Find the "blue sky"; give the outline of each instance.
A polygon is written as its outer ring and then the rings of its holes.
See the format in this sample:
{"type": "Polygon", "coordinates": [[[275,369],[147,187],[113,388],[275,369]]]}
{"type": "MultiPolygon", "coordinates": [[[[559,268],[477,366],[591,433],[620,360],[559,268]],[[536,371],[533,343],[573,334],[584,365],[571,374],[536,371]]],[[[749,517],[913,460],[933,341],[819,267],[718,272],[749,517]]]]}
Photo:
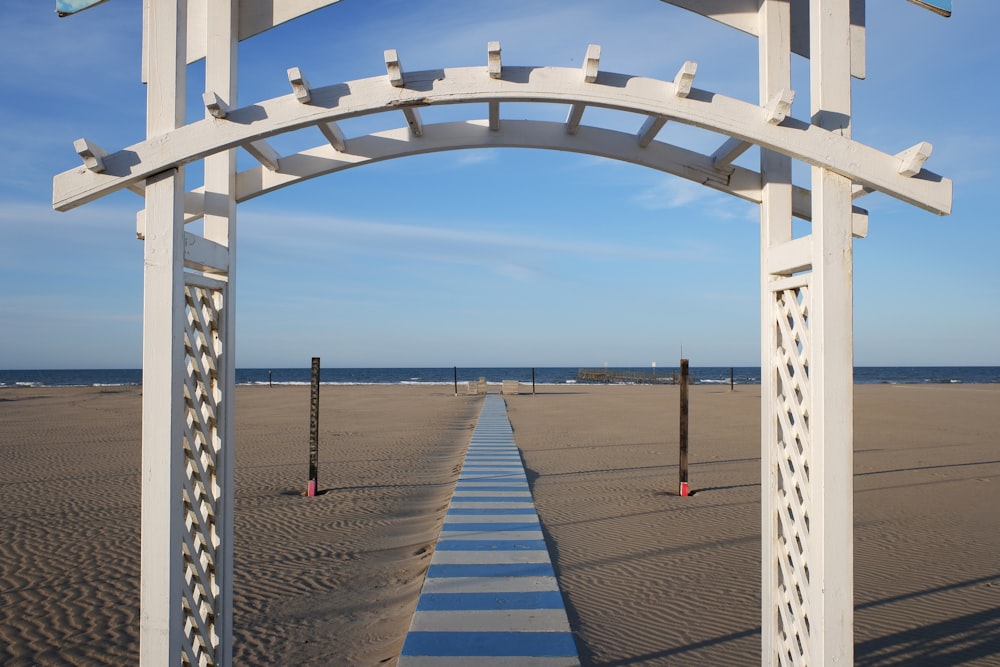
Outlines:
{"type": "MultiPolygon", "coordinates": [[[[455,151],[392,161],[320,178],[241,205],[239,213],[237,364],[242,367],[305,367],[315,355],[327,366],[624,366],[675,365],[682,350],[695,366],[759,364],[759,227],[756,206],[658,172],[586,156],[527,150],[455,151]]],[[[46,0],[5,0],[0,6],[0,296],[0,369],[139,367],[141,363],[142,245],[133,235],[138,196],[122,192],[66,213],[51,211],[51,176],[79,164],[72,141],[83,136],[111,151],[139,142],[144,137],[144,89],[139,80],[141,13],[138,0],[114,0],[75,16],[59,20],[46,0]]],[[[854,82],[854,137],[891,154],[925,140],[935,145],[927,168],[955,180],[954,213],[943,219],[876,193],[858,202],[871,212],[869,237],[855,242],[855,360],[858,365],[1000,365],[1000,294],[996,156],[1000,153],[999,2],[958,0],[948,20],[901,0],[868,2],[868,79],[854,82]]],[[[299,65],[316,86],[384,74],[383,49],[396,48],[406,70],[485,64],[487,41],[502,41],[504,64],[578,66],[589,42],[602,45],[601,69],[671,80],[685,59],[699,63],[696,87],[751,101],[757,99],[755,39],[655,0],[455,2],[345,1],[241,44],[240,104],[289,93],[285,69],[299,65]]],[[[659,138],[710,153],[720,138],[670,123],[659,138]]],[[[642,119],[589,109],[582,122],[635,131],[642,119]]],[[[796,57],[794,117],[809,116],[806,62],[796,57]]],[[[403,124],[394,115],[345,122],[348,137],[403,124]]],[[[298,134],[272,142],[283,154],[322,143],[320,134],[298,134]]],[[[565,119],[565,109],[508,106],[503,116],[565,119]]],[[[451,118],[454,110],[426,109],[424,123],[451,118]]],[[[200,99],[198,65],[189,72],[190,99],[200,99]]],[[[807,186],[807,169],[796,170],[795,181],[807,186]]],[[[754,167],[755,149],[738,163],[754,167]]],[[[191,120],[204,112],[192,103],[191,120]]]]}

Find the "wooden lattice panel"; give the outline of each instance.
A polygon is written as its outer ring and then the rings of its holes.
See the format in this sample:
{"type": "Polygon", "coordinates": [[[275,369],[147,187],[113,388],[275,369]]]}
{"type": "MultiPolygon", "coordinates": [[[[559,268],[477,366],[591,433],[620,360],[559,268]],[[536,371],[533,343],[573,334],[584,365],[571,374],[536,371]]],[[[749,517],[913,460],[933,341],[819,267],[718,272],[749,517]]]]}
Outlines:
{"type": "Polygon", "coordinates": [[[810,625],[809,613],[811,480],[810,473],[811,442],[810,433],[810,299],[808,279],[800,285],[781,289],[774,293],[776,301],[776,337],[774,390],[776,447],[772,460],[776,466],[777,493],[773,507],[776,526],[773,567],[777,567],[777,587],[774,612],[777,618],[778,665],[809,665],[810,625]]]}
{"type": "Polygon", "coordinates": [[[220,333],[224,302],[224,288],[193,284],[190,279],[185,286],[186,311],[185,340],[185,416],[184,441],[185,467],[183,496],[184,506],[183,550],[184,554],[184,641],[182,656],[185,665],[219,665],[219,633],[216,628],[216,617],[220,600],[220,589],[216,575],[221,538],[218,522],[222,492],[218,470],[222,441],[218,426],[222,395],[219,370],[223,354],[220,333]]]}

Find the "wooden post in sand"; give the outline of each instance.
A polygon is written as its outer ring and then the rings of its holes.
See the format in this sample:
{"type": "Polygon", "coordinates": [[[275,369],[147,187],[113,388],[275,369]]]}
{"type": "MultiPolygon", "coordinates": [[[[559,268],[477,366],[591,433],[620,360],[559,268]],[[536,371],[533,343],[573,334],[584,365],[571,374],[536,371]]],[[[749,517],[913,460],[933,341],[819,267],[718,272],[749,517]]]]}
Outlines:
{"type": "Polygon", "coordinates": [[[688,442],[689,404],[688,391],[689,367],[687,359],[680,359],[680,408],[679,431],[679,496],[689,496],[688,473],[688,442]]]}
{"type": "Polygon", "coordinates": [[[307,496],[312,497],[317,496],[318,486],[318,443],[319,421],[319,394],[320,372],[320,357],[312,357],[311,378],[310,425],[309,466],[309,478],[307,492],[307,496]]]}
{"type": "Polygon", "coordinates": [[[457,366],[456,366],[452,368],[454,369],[453,370],[454,392],[455,396],[458,396],[457,377],[457,366]]]}

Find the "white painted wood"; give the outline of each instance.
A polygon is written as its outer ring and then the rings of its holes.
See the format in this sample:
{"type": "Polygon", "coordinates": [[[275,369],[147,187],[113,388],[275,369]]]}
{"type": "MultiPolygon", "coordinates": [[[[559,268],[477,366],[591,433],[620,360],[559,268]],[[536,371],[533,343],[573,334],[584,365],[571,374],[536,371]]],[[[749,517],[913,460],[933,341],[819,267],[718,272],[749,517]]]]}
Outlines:
{"type": "Polygon", "coordinates": [[[806,235],[777,245],[773,245],[768,248],[765,270],[772,276],[786,276],[807,270],[812,266],[812,239],[806,235]]]}
{"type": "Polygon", "coordinates": [[[298,67],[292,67],[287,70],[288,79],[296,99],[303,104],[308,104],[311,100],[311,86],[306,78],[298,67]]]}
{"type": "Polygon", "coordinates": [[[932,176],[923,179],[906,178],[898,173],[899,159],[824,128],[788,118],[779,126],[767,123],[759,106],[695,89],[688,98],[676,98],[673,83],[601,72],[602,83],[584,84],[578,70],[562,68],[532,68],[504,67],[505,78],[496,80],[483,77],[481,67],[439,70],[406,74],[417,85],[412,88],[386,88],[384,76],[350,82],[347,93],[342,85],[312,89],[315,104],[303,105],[286,95],[229,112],[231,123],[196,122],[172,132],[171,141],[147,140],[105,157],[105,173],[70,170],[54,177],[53,204],[57,210],[66,210],[95,199],[149,175],[243,143],[312,125],[411,105],[533,101],[603,107],[668,118],[750,142],[817,166],[822,166],[913,205],[942,215],[951,211],[951,180],[932,176]]]}
{"type": "Polygon", "coordinates": [[[675,92],[676,97],[685,98],[690,94],[697,71],[697,63],[690,61],[686,61],[675,76],[674,80],[675,92]]]}
{"type": "MultiPolygon", "coordinates": [[[[812,332],[811,386],[813,391],[809,425],[812,436],[812,496],[810,581],[809,585],[812,665],[853,665],[853,321],[851,211],[851,179],[821,166],[812,168],[813,213],[813,235],[812,308],[809,328],[812,332]]],[[[850,136],[851,120],[849,1],[845,0],[810,0],[811,32],[811,53],[818,56],[810,61],[810,111],[815,123],[834,133],[850,136]]]]}
{"type": "MultiPolygon", "coordinates": [[[[758,4],[759,0],[660,0],[666,3],[680,7],[707,17],[755,36],[762,36],[757,18],[758,4]]],[[[852,48],[850,58],[852,75],[863,79],[865,75],[865,0],[851,0],[851,20],[850,35],[852,48]]],[[[807,58],[810,58],[809,30],[809,0],[786,0],[790,7],[789,22],[785,25],[790,27],[792,52],[807,58]]]]}
{"type": "Polygon", "coordinates": [[[667,122],[666,118],[654,116],[649,116],[644,122],[636,136],[639,146],[645,148],[655,139],[656,135],[660,132],[667,122]]]}
{"type": "MultiPolygon", "coordinates": [[[[183,638],[182,610],[183,570],[182,534],[184,530],[181,493],[183,473],[183,358],[184,354],[183,235],[184,169],[166,169],[146,179],[146,224],[144,246],[142,448],[139,657],[142,667],[174,667],[180,663],[183,638]]],[[[184,123],[186,72],[184,61],[186,0],[150,0],[147,13],[148,29],[149,80],[147,87],[147,137],[162,137],[184,123]]]]}
{"type": "Polygon", "coordinates": [[[489,126],[490,130],[497,131],[500,129],[500,104],[497,102],[488,102],[489,126]]]}
{"type": "Polygon", "coordinates": [[[601,52],[601,47],[596,44],[590,44],[587,48],[582,67],[584,75],[584,81],[588,83],[594,83],[597,79],[599,71],[599,63],[601,52]]]}
{"type": "Polygon", "coordinates": [[[342,152],[347,150],[346,140],[343,133],[336,122],[331,121],[318,124],[317,126],[328,142],[335,150],[342,152]]]}
{"type": "MultiPolygon", "coordinates": [[[[780,361],[777,357],[777,334],[775,323],[778,317],[773,290],[776,277],[768,272],[773,248],[791,241],[793,208],[797,198],[799,206],[811,208],[810,196],[793,197],[791,158],[763,147],[760,151],[761,204],[760,211],[761,294],[760,298],[761,320],[761,535],[761,665],[777,667],[778,630],[775,609],[780,602],[777,561],[779,549],[775,515],[778,510],[779,492],[776,470],[777,450],[777,416],[779,405],[776,396],[775,370],[780,361]]],[[[783,0],[761,0],[754,30],[759,31],[759,99],[763,104],[781,90],[790,89],[791,62],[790,5],[783,0]]],[[[740,140],[731,137],[715,154],[730,154],[734,148],[729,143],[740,140]]]]}
{"type": "Polygon", "coordinates": [[[280,157],[276,150],[265,140],[261,139],[243,144],[244,149],[266,168],[272,171],[280,171],[280,157]]]}
{"type": "Polygon", "coordinates": [[[416,107],[406,106],[401,108],[410,132],[413,136],[418,137],[423,136],[423,123],[416,107]]]}
{"type": "Polygon", "coordinates": [[[791,114],[791,110],[794,99],[794,91],[784,89],[774,93],[767,102],[764,108],[766,122],[773,124],[780,124],[791,114]]]}
{"type": "Polygon", "coordinates": [[[91,171],[98,173],[103,172],[105,168],[103,158],[109,154],[100,147],[84,138],[81,138],[74,141],[74,148],[83,161],[85,168],[91,171]]]}
{"type": "Polygon", "coordinates": [[[920,142],[920,143],[896,155],[900,162],[898,172],[905,177],[909,177],[916,176],[921,170],[923,165],[930,156],[933,149],[932,145],[928,142],[920,142]]]}
{"type": "Polygon", "coordinates": [[[208,240],[201,236],[185,232],[184,237],[184,263],[186,267],[194,270],[212,272],[222,274],[227,274],[229,270],[229,255],[228,248],[221,244],[208,240]]]}
{"type": "MultiPolygon", "coordinates": [[[[234,148],[205,157],[204,165],[204,190],[212,195],[204,199],[205,213],[202,247],[212,248],[210,257],[202,250],[202,264],[208,273],[206,277],[189,276],[186,282],[221,291],[223,303],[222,314],[217,334],[221,342],[222,352],[216,374],[218,397],[215,417],[220,444],[216,463],[218,488],[216,529],[221,541],[216,550],[214,576],[217,588],[214,626],[218,644],[216,650],[220,665],[232,665],[234,508],[235,424],[234,406],[235,392],[236,318],[235,309],[237,238],[235,187],[237,156],[234,148]]],[[[205,61],[205,89],[221,91],[232,105],[238,103],[237,68],[238,29],[241,13],[239,0],[213,0],[198,34],[205,34],[208,45],[205,61]]]]}
{"type": "MultiPolygon", "coordinates": [[[[756,172],[738,167],[717,171],[706,156],[668,144],[657,143],[644,150],[637,146],[634,135],[600,128],[582,127],[576,135],[566,135],[564,124],[546,121],[506,120],[503,126],[511,131],[491,132],[487,120],[435,124],[426,126],[420,142],[411,141],[408,129],[391,130],[351,139],[352,152],[339,154],[324,146],[281,158],[284,170],[281,174],[254,167],[237,175],[237,201],[242,202],[301,181],[379,161],[429,152],[475,148],[537,148],[584,153],[650,167],[703,184],[759,204],[760,179],[756,172]]],[[[187,211],[192,220],[198,216],[199,198],[191,196],[187,211]]],[[[808,211],[809,197],[805,194],[798,199],[805,204],[804,213],[808,211]]]]}
{"type": "Polygon", "coordinates": [[[488,43],[488,69],[489,77],[493,79],[497,79],[501,78],[502,74],[501,46],[499,41],[492,41],[488,43]]]}
{"type": "Polygon", "coordinates": [[[746,141],[730,137],[717,149],[712,153],[710,157],[714,165],[720,168],[731,163],[750,148],[752,144],[746,141]]]}
{"type": "MultiPolygon", "coordinates": [[[[487,120],[435,124],[425,127],[421,142],[414,142],[408,128],[384,131],[351,139],[352,151],[338,152],[325,145],[282,158],[283,172],[273,172],[262,167],[251,168],[237,175],[236,202],[244,202],[302,181],[380,161],[432,152],[480,148],[535,148],[588,154],[648,167],[705,185],[753,203],[761,203],[761,178],[757,172],[732,165],[720,170],[715,168],[710,157],[666,143],[656,143],[644,150],[636,144],[634,135],[600,128],[584,127],[575,135],[565,134],[565,124],[546,121],[506,121],[512,132],[490,134],[487,120]]],[[[185,202],[185,223],[200,219],[204,208],[204,191],[200,188],[188,193],[185,202]]],[[[793,187],[793,210],[795,216],[807,221],[811,219],[810,193],[806,188],[793,187]]],[[[867,226],[867,213],[855,206],[856,232],[862,235],[867,226]]]]}
{"type": "Polygon", "coordinates": [[[576,133],[579,128],[586,106],[582,104],[575,104],[570,107],[565,124],[566,133],[572,135],[576,133]]]}
{"type": "Polygon", "coordinates": [[[226,102],[220,98],[218,94],[213,91],[206,91],[203,95],[203,101],[208,112],[211,116],[220,119],[226,118],[229,112],[230,108],[226,102]]]}
{"type": "Polygon", "coordinates": [[[384,50],[384,56],[387,73],[390,84],[394,87],[402,87],[404,82],[402,67],[395,49],[384,50]]]}

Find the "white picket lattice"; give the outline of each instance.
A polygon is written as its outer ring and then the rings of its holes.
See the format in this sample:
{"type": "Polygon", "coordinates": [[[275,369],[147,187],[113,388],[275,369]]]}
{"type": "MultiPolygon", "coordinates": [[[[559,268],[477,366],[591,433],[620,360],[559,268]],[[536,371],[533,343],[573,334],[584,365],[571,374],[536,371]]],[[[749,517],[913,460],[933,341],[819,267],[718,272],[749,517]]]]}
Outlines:
{"type": "Polygon", "coordinates": [[[224,352],[220,333],[226,300],[224,284],[187,274],[185,283],[186,319],[184,334],[186,372],[184,379],[185,422],[184,435],[184,532],[183,536],[184,570],[183,608],[184,624],[182,659],[184,664],[204,666],[220,664],[220,635],[216,627],[216,616],[219,611],[221,590],[217,577],[218,553],[222,540],[219,525],[222,491],[219,475],[220,459],[223,443],[219,428],[222,394],[220,369],[224,352]]]}
{"type": "Polygon", "coordinates": [[[777,568],[777,588],[773,613],[777,616],[778,665],[809,665],[810,629],[809,609],[811,480],[810,475],[811,442],[809,425],[810,413],[810,297],[808,276],[804,276],[799,286],[785,286],[774,293],[776,307],[773,398],[777,407],[773,414],[775,439],[772,461],[776,467],[777,495],[773,503],[776,541],[772,550],[775,560],[770,566],[777,568]]]}

